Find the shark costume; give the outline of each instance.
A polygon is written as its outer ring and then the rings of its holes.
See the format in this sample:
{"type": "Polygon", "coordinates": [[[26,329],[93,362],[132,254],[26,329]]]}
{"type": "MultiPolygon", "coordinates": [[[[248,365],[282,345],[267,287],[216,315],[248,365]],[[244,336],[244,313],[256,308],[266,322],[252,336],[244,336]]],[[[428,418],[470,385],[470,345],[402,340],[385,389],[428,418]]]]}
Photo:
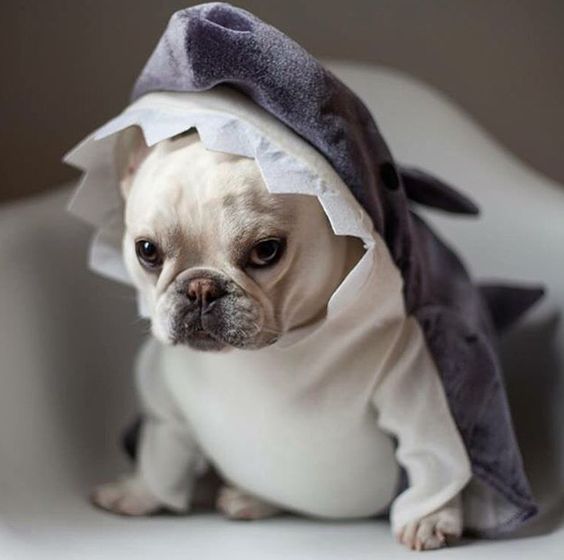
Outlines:
{"type": "Polygon", "coordinates": [[[270,192],[295,192],[317,196],[336,234],[357,236],[364,241],[365,254],[330,299],[326,318],[304,330],[289,333],[272,347],[252,352],[235,350],[225,354],[204,354],[182,347],[161,351],[155,342],[146,346],[138,380],[147,418],[138,464],[151,490],[173,509],[185,509],[190,493],[189,467],[196,473],[204,458],[212,461],[229,481],[254,494],[290,510],[327,517],[358,517],[379,513],[391,505],[392,524],[397,528],[444,505],[463,488],[465,528],[486,536],[514,530],[536,512],[513,430],[496,350],[496,336],[540,297],[542,290],[474,285],[457,257],[410,208],[411,201],[458,213],[477,214],[473,202],[429,174],[395,163],[369,111],[353,93],[291,39],[244,10],[214,2],[176,12],[135,85],[132,104],[120,115],[90,136],[66,158],[87,173],[71,204],[72,211],[98,228],[89,259],[94,270],[129,283],[121,258],[123,204],[111,161],[116,133],[132,125],[141,126],[148,146],[194,127],[207,148],[255,158],[270,192]],[[180,446],[149,419],[166,418],[170,426],[181,423],[191,444],[180,446]],[[173,464],[159,465],[157,445],[170,447],[161,454],[179,459],[173,464]],[[409,485],[401,484],[400,466],[405,468],[409,485]],[[395,453],[391,436],[398,438],[395,453]]]}

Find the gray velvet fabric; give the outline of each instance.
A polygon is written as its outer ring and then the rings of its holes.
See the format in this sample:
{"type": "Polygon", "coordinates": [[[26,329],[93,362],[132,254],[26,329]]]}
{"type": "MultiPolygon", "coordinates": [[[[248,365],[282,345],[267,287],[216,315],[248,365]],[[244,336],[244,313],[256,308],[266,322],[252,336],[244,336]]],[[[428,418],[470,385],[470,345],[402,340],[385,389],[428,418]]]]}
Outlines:
{"type": "Polygon", "coordinates": [[[452,413],[467,447],[475,475],[513,506],[514,513],[508,521],[488,532],[494,534],[514,529],[536,512],[513,429],[496,349],[496,326],[505,327],[541,295],[540,290],[506,289],[499,286],[480,289],[472,282],[459,259],[413,211],[408,200],[458,213],[476,214],[479,210],[471,201],[441,181],[422,171],[399,167],[395,162],[371,115],[359,98],[300,46],[283,34],[244,10],[222,3],[209,3],[176,12],[133,88],[133,100],[151,91],[202,91],[220,84],[231,86],[243,92],[318,149],[333,166],[371,217],[404,277],[406,307],[419,321],[440,372],[452,413]]]}

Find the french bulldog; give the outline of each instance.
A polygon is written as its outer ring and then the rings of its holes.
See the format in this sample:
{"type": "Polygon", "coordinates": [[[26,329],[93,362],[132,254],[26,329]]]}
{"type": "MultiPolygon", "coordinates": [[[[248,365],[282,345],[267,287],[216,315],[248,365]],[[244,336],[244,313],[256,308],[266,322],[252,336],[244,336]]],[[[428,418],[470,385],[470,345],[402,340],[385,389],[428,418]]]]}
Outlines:
{"type": "Polygon", "coordinates": [[[285,511],[329,519],[363,517],[392,511],[392,529],[399,541],[413,550],[434,549],[461,535],[463,523],[460,492],[470,478],[470,467],[463,445],[450,416],[440,381],[414,323],[400,310],[401,283],[383,243],[379,245],[375,281],[358,286],[358,299],[334,312],[330,302],[367,250],[359,238],[335,235],[318,198],[304,194],[270,194],[254,159],[206,150],[195,131],[182,134],[147,148],[137,127],[121,132],[116,156],[125,206],[123,252],[126,268],[149,310],[153,338],[143,347],[137,365],[137,383],[144,414],[134,475],[94,488],[91,501],[107,511],[130,516],[148,515],[163,509],[180,512],[189,510],[197,480],[213,465],[224,481],[216,499],[217,509],[231,519],[266,518],[285,511]],[[407,470],[408,488],[401,488],[400,463],[407,470]]]}

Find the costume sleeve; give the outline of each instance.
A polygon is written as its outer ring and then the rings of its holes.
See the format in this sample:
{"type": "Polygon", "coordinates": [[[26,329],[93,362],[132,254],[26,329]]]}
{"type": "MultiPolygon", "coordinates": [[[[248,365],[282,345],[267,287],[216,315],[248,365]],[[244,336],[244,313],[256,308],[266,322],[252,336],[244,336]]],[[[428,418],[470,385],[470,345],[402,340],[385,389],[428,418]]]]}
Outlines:
{"type": "Polygon", "coordinates": [[[409,316],[398,325],[395,340],[383,366],[373,394],[373,402],[377,410],[379,426],[397,439],[396,457],[408,475],[408,486],[393,502],[390,514],[393,531],[397,532],[410,521],[416,520],[440,508],[460,492],[471,478],[471,467],[464,445],[451,415],[440,378],[427,348],[419,324],[409,316]]]}
{"type": "Polygon", "coordinates": [[[138,474],[155,496],[170,509],[177,511],[186,511],[190,505],[194,477],[204,467],[204,459],[186,418],[180,412],[166,385],[164,376],[158,364],[159,348],[157,341],[151,340],[145,346],[140,354],[137,366],[137,387],[143,410],[143,420],[140,439],[140,447],[137,463],[138,474]]]}

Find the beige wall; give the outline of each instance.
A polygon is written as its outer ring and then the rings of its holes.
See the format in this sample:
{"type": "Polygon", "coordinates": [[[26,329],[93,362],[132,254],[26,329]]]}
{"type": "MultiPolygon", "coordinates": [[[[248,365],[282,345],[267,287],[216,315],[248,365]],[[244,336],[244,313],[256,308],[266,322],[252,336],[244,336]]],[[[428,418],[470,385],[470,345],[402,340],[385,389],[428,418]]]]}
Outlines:
{"type": "MultiPolygon", "coordinates": [[[[318,56],[355,59],[388,65],[412,74],[446,92],[516,154],[546,174],[564,183],[564,0],[317,0],[242,0],[237,3],[285,31],[318,56]]],[[[20,196],[45,189],[74,175],[59,162],[62,154],[88,132],[123,107],[134,78],[156,42],[171,12],[192,2],[168,0],[14,0],[3,2],[0,26],[0,154],[0,199],[20,196]]]]}

